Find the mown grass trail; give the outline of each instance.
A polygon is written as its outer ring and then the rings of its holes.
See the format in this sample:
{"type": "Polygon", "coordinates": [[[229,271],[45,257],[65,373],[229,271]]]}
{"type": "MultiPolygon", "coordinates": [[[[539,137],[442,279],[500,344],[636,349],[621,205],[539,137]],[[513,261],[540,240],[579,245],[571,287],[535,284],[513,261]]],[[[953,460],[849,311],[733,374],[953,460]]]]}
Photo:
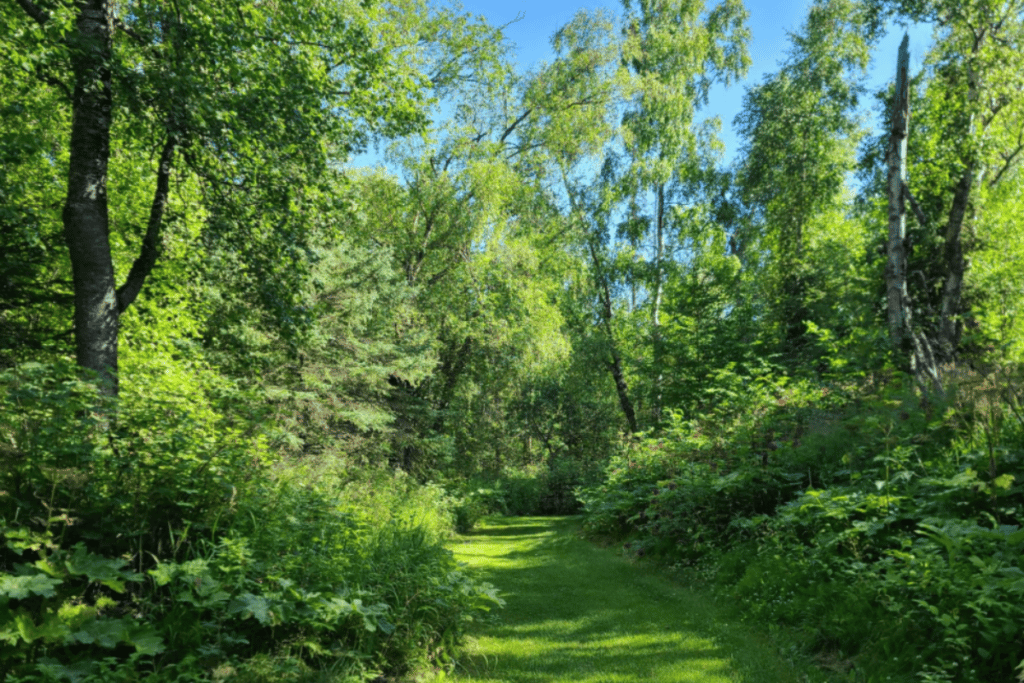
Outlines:
{"type": "Polygon", "coordinates": [[[684,683],[795,683],[805,679],[744,627],[717,619],[717,611],[709,600],[659,575],[577,537],[577,520],[561,518],[509,518],[489,520],[469,535],[460,536],[452,546],[457,558],[478,569],[501,590],[507,602],[497,624],[483,625],[474,634],[455,679],[462,681],[514,683],[638,683],[645,682],[684,683]]]}

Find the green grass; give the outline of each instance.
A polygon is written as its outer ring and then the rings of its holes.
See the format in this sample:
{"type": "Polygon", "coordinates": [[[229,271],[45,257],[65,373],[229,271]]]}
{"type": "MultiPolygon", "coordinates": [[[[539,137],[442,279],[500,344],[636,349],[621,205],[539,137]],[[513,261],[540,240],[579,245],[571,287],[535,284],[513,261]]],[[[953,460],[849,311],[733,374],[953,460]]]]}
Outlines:
{"type": "Polygon", "coordinates": [[[462,681],[521,683],[630,683],[653,682],[678,683],[795,683],[810,680],[746,627],[720,618],[720,612],[708,597],[692,591],[643,566],[639,566],[579,538],[575,518],[491,518],[472,533],[458,537],[452,546],[457,558],[475,568],[500,589],[507,603],[496,624],[484,624],[476,630],[454,679],[462,681]]]}

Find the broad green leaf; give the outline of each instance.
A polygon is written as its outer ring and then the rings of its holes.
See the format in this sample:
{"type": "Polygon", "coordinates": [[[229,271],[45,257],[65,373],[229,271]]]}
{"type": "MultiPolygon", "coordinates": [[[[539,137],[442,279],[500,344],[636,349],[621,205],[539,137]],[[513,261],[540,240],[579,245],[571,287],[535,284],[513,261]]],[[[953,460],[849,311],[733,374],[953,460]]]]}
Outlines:
{"type": "Polygon", "coordinates": [[[5,595],[11,599],[24,599],[33,594],[45,597],[52,597],[56,594],[54,588],[62,584],[61,580],[38,574],[16,576],[3,573],[0,577],[0,595],[5,595]]]}

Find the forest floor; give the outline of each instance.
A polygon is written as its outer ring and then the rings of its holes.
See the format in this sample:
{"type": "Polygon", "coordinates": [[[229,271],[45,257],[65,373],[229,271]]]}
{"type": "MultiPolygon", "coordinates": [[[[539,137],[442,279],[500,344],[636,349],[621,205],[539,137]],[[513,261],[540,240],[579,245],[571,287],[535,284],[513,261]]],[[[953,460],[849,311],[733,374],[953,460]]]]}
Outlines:
{"type": "Polygon", "coordinates": [[[474,628],[454,680],[499,683],[647,683],[797,683],[820,679],[815,670],[810,675],[780,654],[777,648],[746,625],[725,617],[708,594],[693,591],[650,568],[621,557],[613,550],[598,547],[580,537],[578,518],[489,518],[469,534],[457,537],[452,546],[458,560],[469,564],[497,587],[508,604],[495,612],[495,621],[474,628]]]}

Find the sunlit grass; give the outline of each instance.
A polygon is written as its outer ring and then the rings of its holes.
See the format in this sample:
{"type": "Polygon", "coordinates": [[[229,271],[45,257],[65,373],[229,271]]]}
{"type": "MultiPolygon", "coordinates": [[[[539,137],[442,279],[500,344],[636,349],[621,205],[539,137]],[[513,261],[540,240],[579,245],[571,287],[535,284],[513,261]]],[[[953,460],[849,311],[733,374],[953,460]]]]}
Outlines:
{"type": "Polygon", "coordinates": [[[497,623],[478,628],[456,675],[456,680],[525,683],[633,683],[648,682],[681,683],[791,683],[806,680],[768,646],[740,625],[721,621],[713,603],[705,597],[577,537],[576,520],[551,518],[510,518],[489,520],[472,533],[461,537],[452,545],[458,559],[482,571],[503,593],[507,603],[497,623]]]}

